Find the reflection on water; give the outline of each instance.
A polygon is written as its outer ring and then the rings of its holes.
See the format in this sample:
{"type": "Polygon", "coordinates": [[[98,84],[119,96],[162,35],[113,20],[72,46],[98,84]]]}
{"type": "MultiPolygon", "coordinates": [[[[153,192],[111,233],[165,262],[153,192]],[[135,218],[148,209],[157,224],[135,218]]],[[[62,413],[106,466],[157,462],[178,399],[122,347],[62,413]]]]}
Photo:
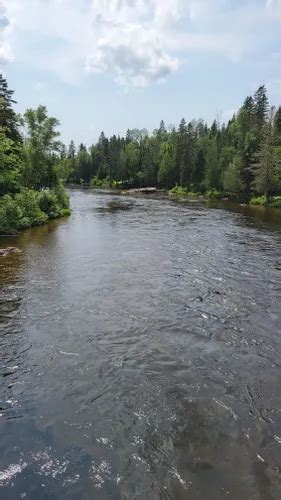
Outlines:
{"type": "Polygon", "coordinates": [[[57,499],[181,499],[216,500],[220,498],[238,499],[279,500],[281,496],[281,410],[280,379],[281,361],[280,318],[281,223],[279,213],[223,204],[174,203],[166,199],[138,198],[74,191],[71,196],[74,212],[71,218],[26,231],[17,239],[2,240],[1,244],[18,246],[22,252],[0,259],[0,372],[1,376],[0,431],[0,498],[57,499]]]}

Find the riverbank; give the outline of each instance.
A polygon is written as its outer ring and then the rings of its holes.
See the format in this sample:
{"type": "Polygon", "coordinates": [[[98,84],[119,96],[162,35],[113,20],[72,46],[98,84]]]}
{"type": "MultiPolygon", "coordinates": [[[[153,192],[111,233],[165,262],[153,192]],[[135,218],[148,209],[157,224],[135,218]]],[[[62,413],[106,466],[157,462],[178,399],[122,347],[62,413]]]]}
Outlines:
{"type": "MultiPolygon", "coordinates": [[[[266,209],[268,208],[281,209],[281,196],[274,196],[267,202],[264,196],[253,197],[249,200],[242,199],[237,196],[227,193],[223,193],[213,189],[203,193],[199,193],[190,191],[186,188],[180,186],[176,186],[169,190],[159,188],[153,186],[129,188],[121,187],[121,183],[117,181],[113,183],[108,181],[104,183],[100,181],[99,183],[83,184],[78,186],[82,189],[98,191],[125,195],[145,195],[166,196],[172,199],[184,200],[193,202],[224,201],[229,201],[241,206],[254,206],[266,209]]],[[[72,184],[68,185],[69,189],[77,189],[78,185],[72,184]]]]}
{"type": "Polygon", "coordinates": [[[5,195],[0,200],[0,236],[16,235],[20,230],[35,226],[46,224],[50,220],[71,215],[71,211],[69,207],[69,197],[62,186],[58,185],[54,190],[46,189],[42,191],[37,191],[29,189],[25,189],[14,195],[5,195]]]}
{"type": "MultiPolygon", "coordinates": [[[[231,195],[227,193],[223,193],[215,190],[208,191],[204,194],[193,192],[188,191],[187,189],[180,186],[176,186],[169,191],[169,196],[174,197],[179,197],[187,199],[194,201],[211,200],[216,200],[233,201],[237,203],[241,203],[241,199],[236,196],[231,195]]],[[[266,200],[265,196],[251,197],[247,202],[243,201],[243,205],[259,206],[266,208],[277,208],[281,209],[281,196],[273,196],[268,200],[266,200]]]]}

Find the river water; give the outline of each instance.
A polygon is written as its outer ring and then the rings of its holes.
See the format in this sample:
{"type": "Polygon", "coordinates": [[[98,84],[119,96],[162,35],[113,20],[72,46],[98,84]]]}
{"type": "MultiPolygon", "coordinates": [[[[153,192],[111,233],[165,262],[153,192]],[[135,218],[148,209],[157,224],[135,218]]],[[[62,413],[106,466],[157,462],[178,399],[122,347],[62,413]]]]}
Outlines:
{"type": "Polygon", "coordinates": [[[281,221],[280,212],[257,210],[226,205],[182,204],[159,198],[131,197],[77,190],[71,193],[72,217],[25,231],[17,239],[1,239],[1,246],[16,245],[22,251],[0,259],[0,375],[0,499],[102,499],[280,500],[281,496],[281,221]]]}

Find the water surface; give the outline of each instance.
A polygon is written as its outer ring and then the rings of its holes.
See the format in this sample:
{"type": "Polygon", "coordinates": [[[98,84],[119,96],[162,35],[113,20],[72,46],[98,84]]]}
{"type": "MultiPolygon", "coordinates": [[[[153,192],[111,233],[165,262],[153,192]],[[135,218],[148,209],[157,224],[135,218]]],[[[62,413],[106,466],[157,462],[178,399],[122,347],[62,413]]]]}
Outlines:
{"type": "Polygon", "coordinates": [[[263,211],[226,205],[181,204],[164,199],[125,197],[76,190],[71,193],[72,217],[23,232],[18,239],[1,240],[1,245],[17,245],[22,251],[0,260],[0,375],[0,499],[138,499],[145,500],[168,499],[215,500],[224,499],[281,500],[281,309],[281,224],[279,211],[263,211]]]}

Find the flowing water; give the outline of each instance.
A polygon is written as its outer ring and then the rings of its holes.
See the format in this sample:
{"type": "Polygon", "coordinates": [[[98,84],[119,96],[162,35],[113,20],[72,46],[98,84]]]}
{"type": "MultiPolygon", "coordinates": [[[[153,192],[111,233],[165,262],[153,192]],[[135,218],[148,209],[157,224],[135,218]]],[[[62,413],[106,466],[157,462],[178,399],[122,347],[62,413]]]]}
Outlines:
{"type": "Polygon", "coordinates": [[[71,193],[73,216],[23,232],[19,238],[0,240],[2,246],[16,245],[22,251],[0,259],[0,375],[0,499],[102,499],[280,500],[281,496],[281,219],[280,212],[257,210],[226,205],[183,204],[157,198],[137,198],[76,190],[71,193]]]}

